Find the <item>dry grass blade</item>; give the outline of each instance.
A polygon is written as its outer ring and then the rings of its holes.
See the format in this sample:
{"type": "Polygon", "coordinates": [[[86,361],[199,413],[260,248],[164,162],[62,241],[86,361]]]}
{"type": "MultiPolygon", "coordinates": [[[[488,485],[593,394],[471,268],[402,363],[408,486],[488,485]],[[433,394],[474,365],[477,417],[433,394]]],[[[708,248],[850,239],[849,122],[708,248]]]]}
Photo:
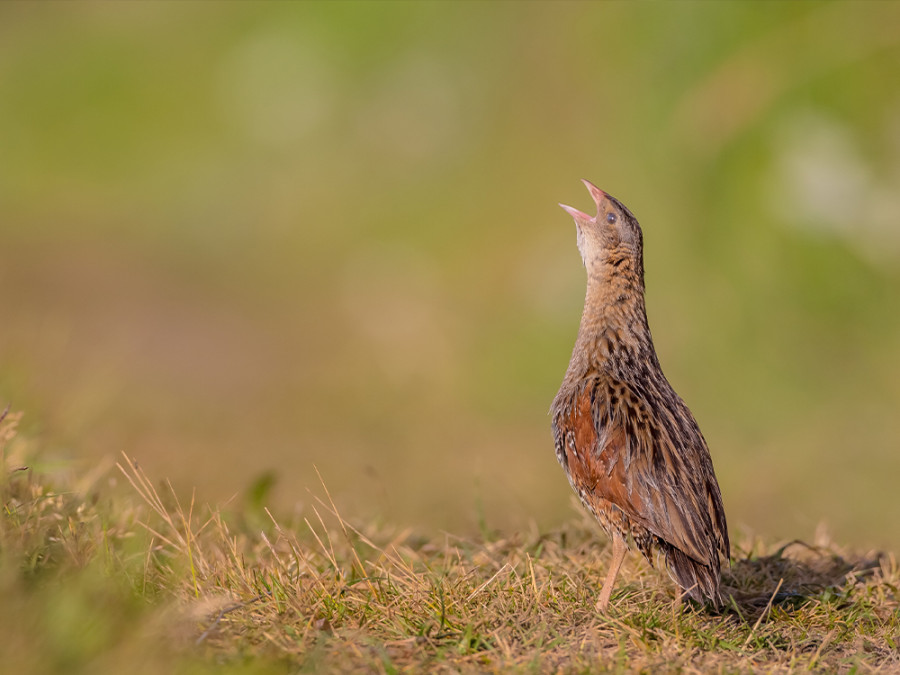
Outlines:
{"type": "Polygon", "coordinates": [[[328,533],[327,527],[317,509],[313,506],[313,510],[317,517],[322,528],[325,537],[328,542],[327,547],[320,537],[319,534],[306,517],[304,521],[331,565],[333,569],[343,577],[343,573],[339,564],[333,547],[331,538],[328,533]]]}
{"type": "Polygon", "coordinates": [[[125,466],[117,462],[116,466],[126,478],[141,498],[162,521],[168,525],[170,530],[175,536],[174,540],[159,532],[145,523],[140,523],[144,528],[175,550],[184,550],[186,542],[176,526],[171,514],[164,505],[157,491],[152,485],[146,475],[139,467],[136,462],[132,462],[123,451],[123,456],[125,460],[125,466]]]}
{"type": "Polygon", "coordinates": [[[466,602],[469,602],[488,587],[496,579],[505,571],[510,568],[509,563],[504,563],[504,565],[491,577],[476,589],[466,598],[466,602]]]}
{"type": "Polygon", "coordinates": [[[761,623],[770,610],[771,610],[772,604],[783,584],[783,578],[778,580],[779,581],[776,587],[762,612],[744,641],[743,647],[746,648],[751,639],[761,623]]]}
{"type": "Polygon", "coordinates": [[[219,611],[216,617],[209,627],[201,633],[194,643],[198,645],[202,643],[220,623],[225,616],[230,613],[243,608],[260,600],[266,595],[260,594],[244,602],[235,603],[224,608],[219,611]]]}
{"type": "Polygon", "coordinates": [[[835,636],[837,631],[836,630],[832,630],[824,637],[807,665],[807,670],[812,671],[824,650],[831,642],[835,636]]]}
{"type": "Polygon", "coordinates": [[[317,467],[315,467],[316,473],[319,479],[321,485],[329,501],[331,508],[330,510],[337,519],[352,554],[360,575],[365,581],[369,589],[373,596],[376,594],[376,590],[369,578],[349,535],[347,527],[337,508],[317,467]]]}

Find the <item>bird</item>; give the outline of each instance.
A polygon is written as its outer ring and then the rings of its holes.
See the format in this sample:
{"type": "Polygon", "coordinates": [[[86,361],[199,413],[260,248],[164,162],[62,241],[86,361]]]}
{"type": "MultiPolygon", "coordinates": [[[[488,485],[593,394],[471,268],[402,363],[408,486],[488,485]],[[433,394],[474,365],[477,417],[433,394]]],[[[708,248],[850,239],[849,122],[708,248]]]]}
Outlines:
{"type": "Polygon", "coordinates": [[[612,558],[595,610],[606,613],[619,570],[632,543],[653,566],[652,552],[661,552],[670,575],[680,588],[675,599],[679,607],[683,597],[721,607],[721,561],[730,559],[730,544],[724,508],[708,446],[691,411],[664,377],[653,343],[646,314],[642,230],[636,217],[618,200],[583,179],[597,208],[593,217],[570,206],[559,204],[576,222],[577,245],[588,277],[585,303],[573,351],[565,375],[550,409],[556,456],[579,499],[604,530],[612,546],[612,558]]]}

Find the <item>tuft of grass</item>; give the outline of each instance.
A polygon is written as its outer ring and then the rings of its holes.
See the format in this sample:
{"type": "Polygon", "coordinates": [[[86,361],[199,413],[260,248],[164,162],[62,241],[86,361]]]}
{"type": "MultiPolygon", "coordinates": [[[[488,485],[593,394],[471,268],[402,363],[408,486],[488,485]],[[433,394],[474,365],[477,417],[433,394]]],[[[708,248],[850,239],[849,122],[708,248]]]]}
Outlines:
{"type": "Polygon", "coordinates": [[[811,670],[867,672],[900,668],[900,570],[893,554],[849,552],[821,537],[815,546],[796,541],[776,545],[745,537],[723,579],[729,605],[719,614],[691,603],[677,609],[671,582],[636,556],[629,557],[606,616],[592,608],[610,554],[586,517],[549,532],[529,531],[465,538],[448,533],[426,537],[410,529],[352,521],[342,515],[323,482],[307,511],[287,520],[264,510],[268,520],[179,499],[169,483],[156,484],[127,456],[117,466],[128,490],[117,488],[115,471],[90,481],[69,479],[60,484],[23,466],[12,448],[18,415],[7,414],[0,424],[2,518],[0,522],[0,632],[0,660],[15,672],[341,672],[508,671],[533,672],[785,672],[811,670]]]}

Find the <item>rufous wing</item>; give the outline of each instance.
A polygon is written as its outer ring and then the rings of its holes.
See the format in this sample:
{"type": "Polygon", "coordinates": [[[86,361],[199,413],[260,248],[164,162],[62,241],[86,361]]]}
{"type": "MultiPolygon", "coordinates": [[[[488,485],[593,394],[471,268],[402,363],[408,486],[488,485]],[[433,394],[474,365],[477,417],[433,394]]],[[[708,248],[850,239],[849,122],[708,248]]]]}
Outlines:
{"type": "Polygon", "coordinates": [[[690,447],[683,442],[678,446],[663,425],[648,413],[647,406],[625,384],[618,383],[615,388],[585,388],[572,403],[561,421],[567,432],[564,446],[571,480],[585,501],[598,498],[616,506],[630,519],[701,564],[718,568],[718,548],[713,524],[716,496],[709,495],[699,467],[693,466],[696,454],[707,452],[704,444],[702,449],[690,447]]]}

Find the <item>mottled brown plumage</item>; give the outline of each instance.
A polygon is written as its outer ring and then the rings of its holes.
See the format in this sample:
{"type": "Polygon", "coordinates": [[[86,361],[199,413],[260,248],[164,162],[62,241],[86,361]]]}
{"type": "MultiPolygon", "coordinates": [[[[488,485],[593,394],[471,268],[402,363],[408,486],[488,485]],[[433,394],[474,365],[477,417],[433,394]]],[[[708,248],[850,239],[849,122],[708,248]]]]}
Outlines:
{"type": "Polygon", "coordinates": [[[613,559],[597,605],[605,611],[620,565],[631,541],[652,564],[651,552],[655,547],[663,553],[671,575],[688,597],[720,604],[720,558],[729,558],[729,538],[722,500],[707,445],[692,414],[662,373],[650,334],[645,311],[642,232],[636,219],[620,202],[584,180],[596,204],[595,218],[561,204],[576,222],[578,246],[588,275],[585,305],[573,353],[562,384],[552,404],[551,415],[557,457],[578,496],[607,532],[613,545],[613,559]]]}

